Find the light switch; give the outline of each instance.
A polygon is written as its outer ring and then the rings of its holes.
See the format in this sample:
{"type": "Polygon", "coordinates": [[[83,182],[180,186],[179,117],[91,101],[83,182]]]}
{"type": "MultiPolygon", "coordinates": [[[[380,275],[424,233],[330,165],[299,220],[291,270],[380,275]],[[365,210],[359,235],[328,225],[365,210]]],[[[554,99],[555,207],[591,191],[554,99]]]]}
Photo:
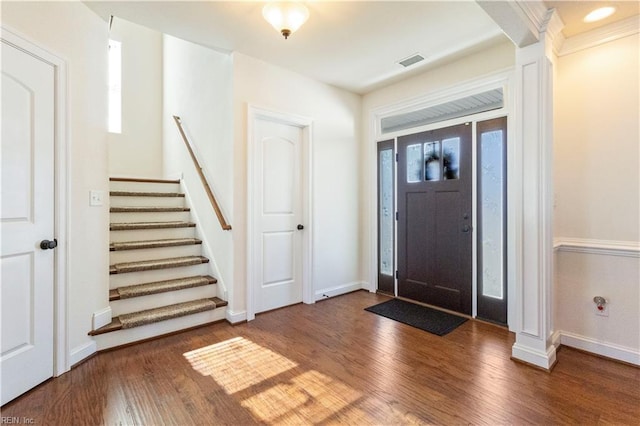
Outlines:
{"type": "Polygon", "coordinates": [[[103,199],[104,191],[98,190],[91,190],[90,193],[90,206],[102,206],[103,204],[103,199]]]}

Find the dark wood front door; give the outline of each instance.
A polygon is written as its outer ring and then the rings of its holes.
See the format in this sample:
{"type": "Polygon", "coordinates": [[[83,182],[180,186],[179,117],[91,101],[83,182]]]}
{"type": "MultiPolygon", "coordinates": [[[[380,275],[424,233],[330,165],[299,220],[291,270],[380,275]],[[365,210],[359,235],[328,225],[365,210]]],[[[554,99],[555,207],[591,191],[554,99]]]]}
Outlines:
{"type": "Polygon", "coordinates": [[[472,307],[472,169],[471,149],[472,127],[469,123],[405,136],[398,138],[398,295],[404,297],[470,315],[472,307]]]}

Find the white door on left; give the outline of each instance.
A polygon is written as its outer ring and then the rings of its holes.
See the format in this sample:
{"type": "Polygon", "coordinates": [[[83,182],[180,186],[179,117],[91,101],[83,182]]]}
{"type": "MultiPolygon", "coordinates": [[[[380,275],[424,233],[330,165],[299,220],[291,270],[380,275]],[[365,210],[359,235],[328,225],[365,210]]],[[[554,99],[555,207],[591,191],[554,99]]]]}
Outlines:
{"type": "Polygon", "coordinates": [[[1,185],[0,227],[1,239],[0,259],[1,357],[0,403],[4,404],[53,376],[53,328],[54,250],[40,248],[41,240],[54,240],[54,138],[55,70],[53,66],[9,44],[3,39],[1,69],[1,185]]]}

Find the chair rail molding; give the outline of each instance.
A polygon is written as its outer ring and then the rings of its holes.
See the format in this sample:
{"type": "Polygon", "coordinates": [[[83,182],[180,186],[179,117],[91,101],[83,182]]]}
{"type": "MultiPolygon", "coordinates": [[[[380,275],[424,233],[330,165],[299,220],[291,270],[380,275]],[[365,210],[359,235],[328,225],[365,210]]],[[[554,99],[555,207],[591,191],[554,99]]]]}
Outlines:
{"type": "Polygon", "coordinates": [[[573,238],[563,237],[559,237],[554,240],[554,250],[558,252],[570,252],[627,257],[640,258],[640,242],[628,241],[619,241],[592,239],[573,238]]]}

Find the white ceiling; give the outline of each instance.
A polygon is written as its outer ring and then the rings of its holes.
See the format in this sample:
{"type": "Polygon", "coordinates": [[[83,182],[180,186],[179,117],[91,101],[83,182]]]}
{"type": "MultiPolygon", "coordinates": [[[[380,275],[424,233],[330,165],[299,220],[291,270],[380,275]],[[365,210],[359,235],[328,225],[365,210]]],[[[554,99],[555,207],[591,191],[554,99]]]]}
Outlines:
{"type": "Polygon", "coordinates": [[[86,4],[106,20],[110,14],[183,39],[224,51],[237,51],[338,87],[362,94],[424,70],[441,63],[504,41],[501,30],[475,2],[467,1],[458,2],[410,1],[373,2],[365,1],[341,2],[319,1],[306,3],[310,11],[310,18],[300,29],[286,40],[261,17],[264,2],[246,1],[227,2],[141,1],[91,1],[86,4]],[[427,60],[405,69],[395,62],[419,52],[427,60]]]}
{"type": "MultiPolygon", "coordinates": [[[[86,4],[106,20],[111,15],[187,40],[226,52],[237,51],[355,93],[363,94],[492,45],[505,42],[506,38],[498,26],[475,2],[470,0],[454,1],[340,1],[320,0],[305,2],[310,11],[309,20],[286,41],[262,17],[263,1],[99,1],[87,0],[86,4]],[[427,59],[406,69],[396,63],[416,53],[420,54],[427,59]]],[[[568,37],[637,14],[640,1],[599,1],[573,0],[569,1],[546,1],[547,7],[556,7],[565,24],[564,35],[568,37]],[[602,22],[588,25],[581,22],[583,16],[597,5],[615,3],[619,12],[602,22]]]]}

